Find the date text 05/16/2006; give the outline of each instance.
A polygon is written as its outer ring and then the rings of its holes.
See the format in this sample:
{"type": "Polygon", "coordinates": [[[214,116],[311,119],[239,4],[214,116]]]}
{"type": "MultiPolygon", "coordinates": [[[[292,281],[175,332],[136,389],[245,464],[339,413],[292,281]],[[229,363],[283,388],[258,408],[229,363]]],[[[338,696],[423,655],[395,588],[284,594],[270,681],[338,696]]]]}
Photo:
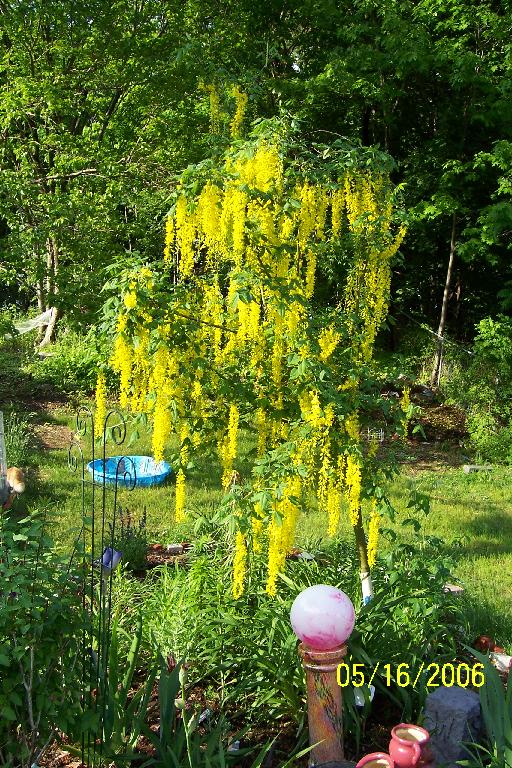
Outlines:
{"type": "Polygon", "coordinates": [[[351,685],[357,688],[372,684],[375,677],[379,670],[381,678],[388,687],[395,684],[403,688],[416,686],[424,675],[426,687],[433,687],[444,686],[449,687],[458,686],[463,688],[472,687],[478,688],[484,685],[485,680],[483,663],[476,663],[471,666],[465,663],[452,664],[448,663],[439,664],[431,663],[426,666],[424,662],[415,670],[410,664],[404,663],[393,665],[387,663],[382,665],[379,661],[373,669],[367,670],[363,663],[340,663],[337,668],[337,682],[340,687],[346,687],[351,685]]]}

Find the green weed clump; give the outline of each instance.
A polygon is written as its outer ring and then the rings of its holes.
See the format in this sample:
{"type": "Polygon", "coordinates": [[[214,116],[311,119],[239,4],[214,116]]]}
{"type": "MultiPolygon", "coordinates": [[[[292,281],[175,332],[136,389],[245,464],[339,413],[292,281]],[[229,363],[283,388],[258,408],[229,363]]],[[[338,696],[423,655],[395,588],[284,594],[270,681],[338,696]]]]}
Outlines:
{"type": "Polygon", "coordinates": [[[31,437],[29,420],[27,415],[13,411],[6,416],[4,425],[6,454],[10,466],[24,467],[29,462],[29,458],[31,447],[31,437]]]}
{"type": "Polygon", "coordinates": [[[60,335],[56,343],[49,347],[45,348],[42,359],[37,357],[25,368],[33,380],[35,388],[53,392],[58,395],[81,394],[89,394],[94,390],[100,359],[100,355],[97,349],[94,333],[90,332],[86,335],[73,331],[68,330],[60,335]]]}

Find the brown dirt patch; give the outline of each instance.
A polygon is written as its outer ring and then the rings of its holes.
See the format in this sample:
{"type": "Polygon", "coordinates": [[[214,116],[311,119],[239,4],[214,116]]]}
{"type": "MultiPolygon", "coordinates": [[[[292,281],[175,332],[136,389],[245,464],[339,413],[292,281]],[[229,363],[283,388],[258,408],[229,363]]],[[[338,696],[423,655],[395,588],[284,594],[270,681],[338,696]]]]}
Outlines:
{"type": "Polygon", "coordinates": [[[407,473],[412,474],[424,471],[441,471],[451,468],[459,467],[468,462],[457,440],[438,442],[420,442],[408,440],[405,448],[404,455],[400,463],[407,473]]]}
{"type": "Polygon", "coordinates": [[[465,424],[466,416],[464,411],[456,406],[448,405],[432,405],[427,407],[423,407],[420,416],[418,420],[422,427],[426,437],[427,441],[442,441],[459,439],[465,436],[466,432],[465,424]]]}
{"type": "Polygon", "coordinates": [[[62,425],[47,423],[33,425],[32,429],[35,439],[39,446],[46,449],[53,450],[68,448],[71,442],[73,432],[66,425],[62,425]]]}

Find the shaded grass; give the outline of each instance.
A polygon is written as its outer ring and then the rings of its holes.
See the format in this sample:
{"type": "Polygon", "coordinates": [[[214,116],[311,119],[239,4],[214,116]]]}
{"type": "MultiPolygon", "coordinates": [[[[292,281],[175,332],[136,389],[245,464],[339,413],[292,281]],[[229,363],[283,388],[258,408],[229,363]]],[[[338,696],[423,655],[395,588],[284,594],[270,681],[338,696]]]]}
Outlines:
{"type": "MultiPolygon", "coordinates": [[[[462,602],[474,634],[490,634],[505,648],[512,649],[512,469],[497,467],[490,472],[465,475],[460,468],[401,475],[390,484],[388,491],[397,512],[395,522],[385,524],[397,533],[399,541],[409,541],[411,528],[402,524],[407,517],[421,517],[424,535],[439,537],[439,552],[455,560],[454,576],[467,588],[462,602]],[[411,490],[427,493],[431,500],[431,512],[425,518],[407,507],[411,490]]],[[[146,508],[149,542],[167,543],[193,539],[194,518],[198,515],[211,516],[221,500],[220,471],[215,457],[202,456],[196,466],[187,471],[187,504],[189,516],[185,524],[177,525],[174,520],[175,489],[173,478],[163,486],[120,491],[116,502],[136,515],[146,508]]],[[[31,458],[34,474],[27,493],[15,503],[19,514],[26,508],[47,505],[51,514],[51,531],[59,551],[70,551],[81,524],[81,469],[76,474],[69,470],[67,450],[61,448],[53,450],[34,446],[31,458]]],[[[301,515],[296,542],[306,548],[314,548],[315,543],[326,537],[324,517],[312,506],[301,515]]],[[[123,446],[126,454],[150,454],[150,435],[144,433],[130,445],[123,446]]],[[[48,419],[56,425],[66,425],[74,430],[74,414],[63,410],[52,413],[48,419]]],[[[352,535],[346,513],[341,515],[340,538],[350,540],[352,535]]],[[[244,434],[240,447],[242,456],[246,456],[252,445],[251,439],[244,434]]],[[[86,505],[92,502],[92,486],[87,472],[85,472],[86,505]]],[[[107,488],[105,497],[109,516],[113,513],[113,491],[107,488]]],[[[90,438],[82,441],[85,460],[91,459],[90,438]]],[[[102,488],[95,488],[95,504],[101,508],[102,488]]],[[[108,445],[107,455],[121,454],[123,449],[108,445]]],[[[383,552],[393,545],[383,537],[381,547],[383,552]]],[[[247,461],[240,469],[242,476],[249,474],[249,465],[247,461]]],[[[170,445],[171,454],[177,448],[170,445]]]]}

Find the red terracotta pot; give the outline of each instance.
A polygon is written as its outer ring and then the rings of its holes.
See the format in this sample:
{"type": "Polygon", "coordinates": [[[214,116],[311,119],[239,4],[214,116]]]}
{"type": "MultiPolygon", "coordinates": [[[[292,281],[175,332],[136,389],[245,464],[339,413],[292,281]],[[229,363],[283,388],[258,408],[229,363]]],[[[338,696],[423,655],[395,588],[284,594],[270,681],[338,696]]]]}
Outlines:
{"type": "Polygon", "coordinates": [[[394,764],[392,759],[389,754],[378,752],[372,753],[365,756],[357,763],[356,768],[377,768],[394,768],[394,764]]]}
{"type": "Polygon", "coordinates": [[[391,732],[391,739],[389,747],[389,753],[393,760],[396,768],[414,768],[428,764],[432,760],[428,746],[430,736],[427,730],[414,724],[407,724],[401,723],[393,728],[391,732]]]}

